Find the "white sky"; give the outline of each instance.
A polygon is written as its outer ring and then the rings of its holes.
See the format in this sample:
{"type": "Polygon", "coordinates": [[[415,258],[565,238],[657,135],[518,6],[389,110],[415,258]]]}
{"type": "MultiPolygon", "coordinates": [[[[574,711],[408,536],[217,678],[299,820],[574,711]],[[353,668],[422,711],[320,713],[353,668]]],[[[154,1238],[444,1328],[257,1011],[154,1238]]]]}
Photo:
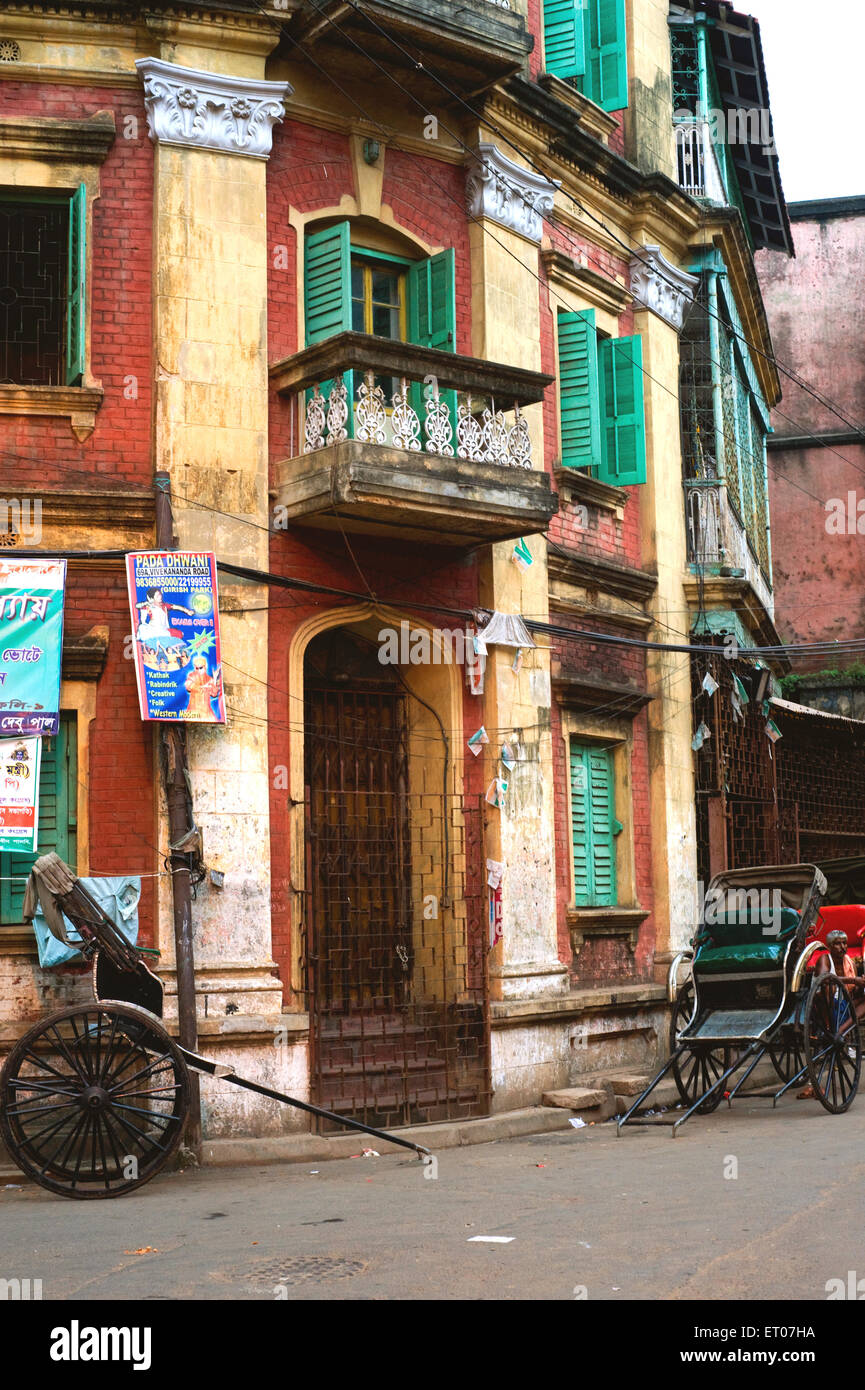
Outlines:
{"type": "Polygon", "coordinates": [[[862,57],[865,52],[865,0],[737,0],[733,8],[754,15],[760,25],[773,122],[783,188],[787,201],[865,194],[865,155],[860,108],[865,82],[862,57]]]}

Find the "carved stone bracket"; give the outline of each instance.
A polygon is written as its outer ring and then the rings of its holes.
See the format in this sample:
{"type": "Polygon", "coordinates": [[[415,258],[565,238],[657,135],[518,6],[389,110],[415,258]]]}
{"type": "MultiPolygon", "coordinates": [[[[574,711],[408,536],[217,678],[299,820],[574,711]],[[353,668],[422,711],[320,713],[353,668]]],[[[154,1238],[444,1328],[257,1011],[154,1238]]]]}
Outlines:
{"type": "Polygon", "coordinates": [[[206,149],[267,159],[271,150],[273,125],[285,115],[285,100],[294,90],[288,82],[268,82],[222,75],[183,67],[153,58],[144,58],[135,63],[143,84],[149,132],[152,140],[160,143],[206,149]]]}
{"type": "Polygon", "coordinates": [[[697,289],[699,278],[681,270],[665,259],[658,245],[644,245],[631,259],[630,266],[631,290],[639,306],[648,308],[677,330],[681,330],[685,311],[697,289]]]}
{"type": "Polygon", "coordinates": [[[541,240],[543,219],[552,212],[556,190],[561,181],[548,179],[511,161],[494,144],[481,142],[467,177],[467,195],[469,216],[489,218],[537,243],[541,240]]]}

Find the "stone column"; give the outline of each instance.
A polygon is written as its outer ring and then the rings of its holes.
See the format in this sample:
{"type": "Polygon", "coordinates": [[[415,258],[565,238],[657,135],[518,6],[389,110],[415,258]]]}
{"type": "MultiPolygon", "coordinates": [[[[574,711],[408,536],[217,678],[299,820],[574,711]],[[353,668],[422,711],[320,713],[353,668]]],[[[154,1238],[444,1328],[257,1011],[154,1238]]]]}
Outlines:
{"type": "MultiPolygon", "coordinates": [[[[557,955],[554,786],[550,720],[551,692],[549,652],[543,645],[524,653],[521,671],[513,673],[514,648],[491,646],[487,660],[483,716],[490,733],[489,778],[493,778],[502,741],[508,737],[518,761],[508,778],[504,809],[490,811],[486,842],[489,856],[503,862],[503,939],[490,958],[491,995],[500,999],[533,999],[561,993],[567,986],[567,971],[557,955]]],[[[469,213],[496,224],[485,231],[483,222],[471,222],[473,353],[480,358],[541,370],[538,253],[543,216],[551,210],[556,185],[513,162],[492,144],[482,142],[468,177],[469,213]]],[[[534,563],[522,573],[512,561],[513,541],[490,547],[480,567],[481,604],[506,613],[526,613],[545,621],[548,615],[547,543],[537,536],[527,537],[534,563]]],[[[542,416],[540,405],[527,408],[535,468],[544,467],[542,416]]]]}
{"type": "MultiPolygon", "coordinates": [[[[150,58],[139,60],[151,139],[155,142],[155,467],[170,474],[178,547],[214,551],[219,559],[261,569],[268,567],[266,161],[274,122],[282,117],[289,84],[266,82],[250,75],[252,68],[263,72],[264,48],[254,61],[248,48],[235,59],[229,50],[212,55],[222,65],[238,62],[240,74],[216,73],[150,58]]],[[[226,727],[188,727],[194,813],[203,830],[206,865],[224,875],[224,887],[201,884],[193,909],[199,1019],[250,1019],[279,1018],[282,989],[272,970],[270,927],[269,790],[267,723],[267,587],[220,577],[221,632],[228,721],[226,727]]],[[[173,950],[170,892],[165,885],[160,901],[160,946],[169,961],[173,950]]],[[[167,50],[182,62],[184,47],[176,42],[167,50]]]]}
{"type": "MultiPolygon", "coordinates": [[[[636,298],[633,326],[642,336],[648,467],[641,508],[643,566],[657,571],[658,581],[651,607],[655,623],[652,640],[680,644],[688,642],[688,606],[683,589],[688,567],[682,473],[679,410],[679,333],[687,301],[698,282],[667,260],[655,244],[641,247],[631,262],[631,288],[636,298]]],[[[650,651],[647,664],[648,692],[654,697],[648,708],[653,877],[656,930],[656,963],[658,977],[666,978],[666,968],[673,954],[688,941],[696,921],[697,885],[690,667],[687,653],[650,651]]]]}

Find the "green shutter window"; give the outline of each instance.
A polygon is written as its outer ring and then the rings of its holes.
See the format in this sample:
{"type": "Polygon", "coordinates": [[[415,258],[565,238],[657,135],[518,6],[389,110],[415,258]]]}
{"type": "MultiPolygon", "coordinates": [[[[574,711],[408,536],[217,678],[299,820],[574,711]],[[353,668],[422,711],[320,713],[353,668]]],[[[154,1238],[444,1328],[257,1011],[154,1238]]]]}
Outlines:
{"type": "Polygon", "coordinates": [[[599,345],[599,370],[602,411],[600,479],[617,487],[646,483],[646,447],[643,403],[642,354],[640,334],[629,337],[602,340],[599,345]]]}
{"type": "Polygon", "coordinates": [[[585,71],[583,0],[544,0],[543,10],[545,65],[545,71],[561,79],[567,79],[582,75],[585,71]]]}
{"type": "Polygon", "coordinates": [[[69,228],[66,331],[66,385],[80,384],[85,368],[86,254],[86,187],[82,182],[71,196],[69,203],[69,228]]]}
{"type": "Polygon", "coordinates": [[[21,923],[26,879],[37,856],[54,850],[74,871],[77,866],[77,727],[75,714],[62,714],[58,736],[43,741],[40,779],[38,836],[38,855],[15,853],[0,853],[0,922],[7,924],[21,923]]]}
{"type": "Polygon", "coordinates": [[[304,297],[305,311],[306,347],[312,345],[351,328],[350,249],[350,229],[348,221],[344,221],[324,230],[306,235],[305,245],[304,297]]]}
{"type": "Polygon", "coordinates": [[[572,740],[570,746],[572,829],[575,893],[575,907],[613,906],[617,903],[615,838],[622,828],[615,816],[612,755],[608,749],[599,749],[572,740]]]}
{"type": "Polygon", "coordinates": [[[409,337],[414,344],[455,352],[456,326],[455,285],[455,253],[451,248],[423,261],[412,263],[409,268],[408,283],[409,337]]]}
{"type": "Polygon", "coordinates": [[[623,109],[628,106],[627,48],[625,0],[585,0],[585,74],[580,85],[583,94],[607,111],[623,109]]]}
{"type": "MultiPolygon", "coordinates": [[[[454,352],[456,335],[455,274],[455,252],[450,248],[432,257],[410,264],[408,272],[408,322],[409,340],[416,345],[454,352]]],[[[455,391],[441,390],[440,395],[447,405],[456,443],[457,399],[455,391]]],[[[425,419],[423,399],[424,388],[416,384],[411,387],[411,402],[421,421],[425,419]]]]}
{"type": "MultiPolygon", "coordinates": [[[[350,330],[352,325],[350,237],[350,223],[344,221],[324,230],[308,234],[305,239],[304,256],[304,302],[306,346],[311,346],[341,332],[350,330]]],[[[354,415],[352,404],[354,397],[353,372],[349,371],[342,374],[348,395],[349,407],[346,429],[349,437],[353,437],[354,415]]],[[[318,383],[321,394],[327,399],[333,386],[332,379],[318,383]]],[[[311,388],[306,394],[307,402],[313,393],[311,388]]]]}
{"type": "Polygon", "coordinates": [[[597,339],[594,310],[569,312],[559,311],[557,316],[560,407],[561,466],[591,470],[596,473],[601,460],[601,438],[598,387],[597,339]]]}

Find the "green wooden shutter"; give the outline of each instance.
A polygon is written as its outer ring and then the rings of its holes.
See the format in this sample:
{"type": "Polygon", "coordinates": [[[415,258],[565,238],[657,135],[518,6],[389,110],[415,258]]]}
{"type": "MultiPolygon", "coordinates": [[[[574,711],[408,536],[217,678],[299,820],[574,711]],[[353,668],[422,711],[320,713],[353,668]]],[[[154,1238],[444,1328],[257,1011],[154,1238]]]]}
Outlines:
{"type": "Polygon", "coordinates": [[[560,311],[557,315],[561,445],[561,461],[563,466],[597,471],[601,458],[600,409],[598,391],[597,340],[594,310],[569,312],[560,311]]]}
{"type": "Polygon", "coordinates": [[[588,803],[591,822],[592,867],[594,900],[596,906],[611,906],[616,904],[616,872],[614,830],[614,793],[611,756],[609,750],[604,749],[596,751],[589,749],[587,760],[589,779],[588,803]]]}
{"type": "MultiPolygon", "coordinates": [[[[409,340],[414,344],[454,352],[456,335],[455,278],[455,252],[450,248],[432,257],[410,264],[408,272],[408,324],[409,340]]],[[[453,446],[456,451],[457,396],[455,391],[443,390],[439,393],[448,406],[453,433],[453,446]]],[[[421,421],[425,419],[423,403],[423,387],[415,383],[411,389],[411,402],[421,421]]]]}
{"type": "Polygon", "coordinates": [[[305,262],[304,287],[306,345],[310,346],[351,328],[350,256],[350,225],[346,220],[322,231],[307,234],[305,245],[305,262]]]}
{"type": "Polygon", "coordinates": [[[586,50],[585,73],[581,88],[584,94],[607,111],[619,110],[628,106],[627,56],[625,0],[585,0],[585,46],[586,50]]]}
{"type": "MultiPolygon", "coordinates": [[[[305,334],[307,347],[351,328],[351,281],[350,224],[345,220],[321,231],[308,234],[305,239],[304,278],[305,334]]],[[[349,409],[346,427],[349,438],[354,436],[354,394],[353,371],[348,371],[342,374],[348,394],[349,409]]],[[[327,399],[333,385],[333,379],[319,382],[319,391],[327,399]]],[[[307,402],[313,394],[311,387],[306,394],[307,402]]]]}
{"type": "Polygon", "coordinates": [[[646,483],[646,450],[643,397],[642,351],[640,334],[629,337],[602,340],[599,346],[599,368],[602,410],[601,441],[602,456],[599,477],[612,485],[623,486],[646,483]]]}
{"type": "Polygon", "coordinates": [[[609,750],[592,748],[572,740],[570,745],[573,856],[574,856],[575,906],[614,906],[617,901],[615,836],[620,829],[614,814],[614,790],[612,760],[609,750]]]}
{"type": "Polygon", "coordinates": [[[86,187],[82,182],[71,196],[69,203],[69,226],[66,328],[67,332],[66,353],[66,385],[80,384],[85,369],[86,259],[86,187]]]}
{"type": "Polygon", "coordinates": [[[408,273],[409,340],[418,345],[455,352],[456,324],[455,287],[455,251],[450,248],[430,258],[410,265],[408,273]]]}
{"type": "Polygon", "coordinates": [[[561,79],[581,76],[585,70],[585,56],[583,10],[583,0],[544,0],[543,8],[545,65],[545,71],[561,79]]]}
{"type": "Polygon", "coordinates": [[[0,920],[4,923],[20,923],[27,876],[36,858],[53,850],[75,871],[77,864],[77,728],[75,714],[62,714],[58,736],[43,740],[39,797],[38,854],[0,853],[0,920]]]}

